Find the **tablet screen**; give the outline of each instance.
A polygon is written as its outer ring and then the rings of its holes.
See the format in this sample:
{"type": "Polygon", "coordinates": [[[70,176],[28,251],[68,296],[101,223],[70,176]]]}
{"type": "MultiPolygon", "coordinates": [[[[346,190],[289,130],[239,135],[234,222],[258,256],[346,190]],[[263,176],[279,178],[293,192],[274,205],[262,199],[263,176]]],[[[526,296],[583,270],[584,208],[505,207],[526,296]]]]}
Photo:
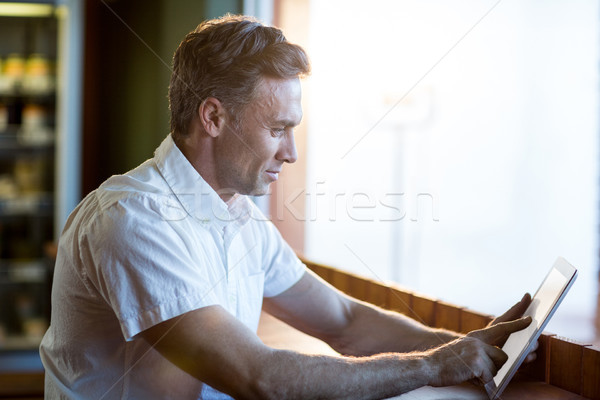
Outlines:
{"type": "Polygon", "coordinates": [[[530,305],[523,315],[532,317],[532,322],[526,329],[511,334],[502,349],[508,355],[508,359],[493,379],[495,390],[487,387],[489,395],[498,396],[512,377],[528,352],[530,347],[537,339],[539,335],[575,278],[576,270],[563,259],[559,257],[534,296],[530,305]]]}

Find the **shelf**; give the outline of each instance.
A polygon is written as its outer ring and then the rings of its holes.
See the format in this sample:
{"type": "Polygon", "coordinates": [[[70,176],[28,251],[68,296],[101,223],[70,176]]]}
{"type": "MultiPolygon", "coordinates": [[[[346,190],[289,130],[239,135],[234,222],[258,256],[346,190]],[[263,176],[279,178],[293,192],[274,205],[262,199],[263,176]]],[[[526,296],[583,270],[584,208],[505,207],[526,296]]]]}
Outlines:
{"type": "Polygon", "coordinates": [[[13,90],[4,90],[0,91],[0,101],[5,102],[13,102],[19,100],[29,100],[35,103],[48,104],[55,103],[56,99],[56,95],[54,90],[42,91],[28,91],[20,89],[15,89],[13,90]]]}
{"type": "Polygon", "coordinates": [[[47,282],[48,272],[48,267],[45,259],[38,259],[23,261],[3,259],[5,260],[0,260],[0,284],[42,283],[47,282]]]}
{"type": "Polygon", "coordinates": [[[10,126],[4,131],[0,131],[0,160],[12,159],[20,157],[32,157],[53,155],[54,151],[54,140],[40,140],[38,143],[25,141],[19,137],[19,132],[20,128],[17,126],[10,126]]]}
{"type": "Polygon", "coordinates": [[[34,17],[41,18],[47,18],[53,16],[56,10],[55,1],[39,0],[33,2],[1,2],[4,4],[0,4],[0,16],[3,17],[28,18],[34,17]]]}
{"type": "MultiPolygon", "coordinates": [[[[19,350],[28,349],[35,349],[39,348],[42,338],[38,336],[16,335],[11,335],[13,336],[8,336],[0,340],[0,359],[4,358],[3,355],[11,352],[15,352],[19,350]]],[[[22,360],[20,361],[30,362],[35,360],[35,358],[32,360],[22,360]]]]}
{"type": "Polygon", "coordinates": [[[0,198],[0,218],[26,216],[31,216],[44,217],[51,216],[53,212],[53,201],[50,195],[46,194],[42,194],[40,195],[20,196],[13,198],[0,198]]]}
{"type": "MultiPolygon", "coordinates": [[[[70,174],[80,169],[69,164],[67,172],[58,169],[65,161],[58,160],[56,149],[72,142],[71,123],[80,117],[78,95],[73,93],[73,88],[80,88],[78,66],[73,63],[79,56],[71,43],[73,38],[81,38],[80,23],[83,14],[67,5],[68,13],[58,16],[55,0],[36,0],[36,3],[47,3],[44,9],[30,18],[23,15],[21,10],[7,10],[11,15],[1,15],[4,7],[0,1],[0,36],[5,39],[0,45],[0,156],[0,398],[3,398],[8,380],[3,380],[1,368],[5,362],[15,363],[18,354],[8,350],[37,349],[41,336],[49,324],[50,308],[50,293],[53,263],[45,254],[44,244],[55,241],[56,227],[56,206],[63,203],[61,190],[66,173],[70,174]],[[57,123],[58,119],[69,122],[60,133],[62,140],[58,139],[57,123]],[[68,39],[59,33],[69,31],[68,39]],[[59,64],[68,67],[59,70],[59,64]]],[[[65,156],[68,161],[78,149],[69,149],[65,156]]],[[[74,182],[68,181],[65,187],[72,188],[74,182]]],[[[79,2],[72,2],[79,9],[79,2]]],[[[26,7],[32,4],[16,4],[26,7]]]]}

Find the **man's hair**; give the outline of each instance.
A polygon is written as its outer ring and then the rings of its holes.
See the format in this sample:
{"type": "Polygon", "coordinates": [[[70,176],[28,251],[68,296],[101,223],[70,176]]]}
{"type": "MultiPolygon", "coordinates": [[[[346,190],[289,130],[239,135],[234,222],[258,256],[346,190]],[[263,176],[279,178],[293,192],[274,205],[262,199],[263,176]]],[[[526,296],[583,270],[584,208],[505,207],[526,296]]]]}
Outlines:
{"type": "Polygon", "coordinates": [[[254,99],[256,89],[262,77],[286,79],[303,76],[310,73],[310,65],[305,51],[299,46],[288,42],[280,29],[263,25],[251,17],[228,15],[221,18],[205,21],[185,37],[174,54],[173,61],[173,69],[169,89],[169,106],[171,114],[171,132],[176,136],[187,136],[190,124],[202,102],[209,97],[218,98],[235,122],[244,107],[254,99]]]}

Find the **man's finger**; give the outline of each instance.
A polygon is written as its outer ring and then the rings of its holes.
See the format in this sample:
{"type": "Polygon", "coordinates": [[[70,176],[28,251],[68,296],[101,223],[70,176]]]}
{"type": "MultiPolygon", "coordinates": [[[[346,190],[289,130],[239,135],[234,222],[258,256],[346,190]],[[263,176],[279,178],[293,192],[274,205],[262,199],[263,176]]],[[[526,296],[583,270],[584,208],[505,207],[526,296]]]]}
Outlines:
{"type": "MultiPolygon", "coordinates": [[[[486,348],[486,352],[494,364],[497,371],[498,370],[504,365],[504,364],[508,359],[508,355],[503,351],[497,347],[493,346],[489,346],[487,347],[486,348]]],[[[495,376],[495,371],[494,374],[495,376]]]]}
{"type": "Polygon", "coordinates": [[[499,367],[497,366],[496,361],[492,358],[487,350],[486,351],[489,357],[483,357],[482,359],[484,366],[479,377],[479,378],[483,384],[487,383],[487,382],[491,381],[496,374],[499,367]]]}
{"type": "Polygon", "coordinates": [[[471,332],[467,335],[475,337],[489,344],[495,345],[502,342],[512,333],[524,329],[531,324],[532,318],[528,316],[523,318],[508,322],[504,322],[479,330],[471,332]]]}
{"type": "Polygon", "coordinates": [[[529,306],[532,300],[530,293],[525,293],[521,300],[510,308],[510,309],[500,316],[492,321],[489,326],[495,325],[499,323],[511,321],[521,317],[526,310],[529,306]]]}
{"type": "Polygon", "coordinates": [[[529,363],[535,361],[537,358],[537,353],[533,352],[528,354],[524,362],[525,363],[529,363]]]}
{"type": "Polygon", "coordinates": [[[536,352],[539,347],[539,341],[536,341],[530,350],[524,362],[525,363],[529,363],[537,359],[537,354],[536,352]]]}
{"type": "Polygon", "coordinates": [[[479,377],[480,381],[484,384],[492,380],[498,371],[502,366],[507,361],[508,357],[505,352],[498,348],[490,345],[486,345],[485,350],[486,355],[482,357],[482,361],[484,362],[485,366],[481,372],[481,374],[479,377]]]}

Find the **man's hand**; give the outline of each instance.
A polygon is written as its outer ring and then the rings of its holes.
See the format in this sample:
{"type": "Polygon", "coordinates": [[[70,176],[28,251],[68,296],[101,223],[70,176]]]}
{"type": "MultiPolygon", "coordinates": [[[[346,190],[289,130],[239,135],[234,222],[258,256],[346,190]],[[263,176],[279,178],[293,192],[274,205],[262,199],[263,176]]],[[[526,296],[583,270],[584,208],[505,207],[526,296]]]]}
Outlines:
{"type": "Polygon", "coordinates": [[[521,300],[511,307],[510,309],[500,316],[496,318],[487,325],[492,326],[499,323],[513,321],[523,316],[523,314],[529,306],[532,300],[530,293],[525,293],[521,300]]]}
{"type": "MultiPolygon", "coordinates": [[[[504,322],[511,321],[522,317],[524,313],[531,303],[532,299],[530,294],[526,293],[521,300],[510,308],[510,309],[500,316],[491,321],[488,327],[504,322]]],[[[537,357],[536,351],[540,343],[536,341],[530,352],[524,361],[524,363],[528,363],[534,361],[537,357]]],[[[503,346],[507,338],[504,339],[504,340],[498,343],[495,343],[496,346],[501,347],[503,346]]]]}
{"type": "Polygon", "coordinates": [[[488,382],[493,379],[498,370],[507,361],[507,355],[499,348],[495,344],[504,342],[511,333],[524,329],[531,323],[531,318],[527,317],[508,322],[497,322],[493,325],[477,331],[473,331],[464,337],[427,352],[426,359],[430,364],[431,378],[429,384],[433,386],[445,386],[458,384],[471,379],[476,379],[484,383],[488,382]]]}

